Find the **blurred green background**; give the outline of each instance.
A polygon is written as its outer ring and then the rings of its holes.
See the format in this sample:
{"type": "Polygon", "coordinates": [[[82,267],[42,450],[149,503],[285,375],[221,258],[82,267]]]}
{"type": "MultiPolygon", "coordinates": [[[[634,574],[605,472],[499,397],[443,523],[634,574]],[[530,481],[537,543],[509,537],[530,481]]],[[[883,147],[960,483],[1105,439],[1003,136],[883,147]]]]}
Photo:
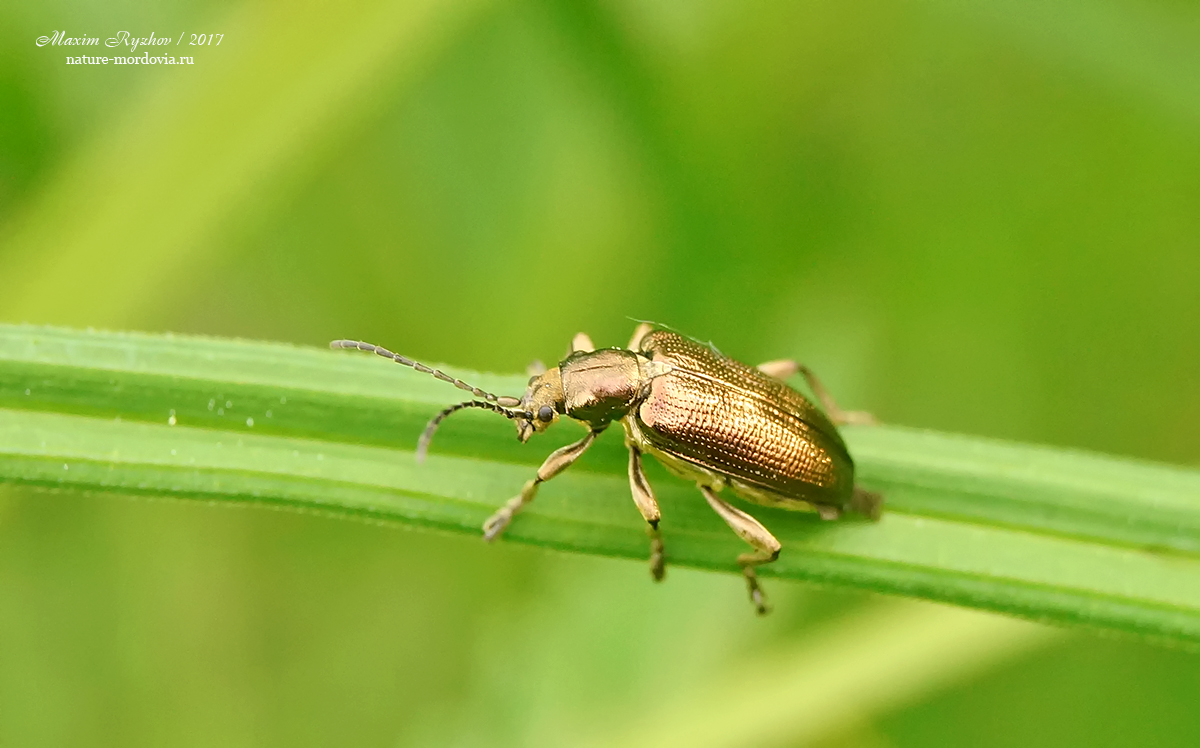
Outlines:
{"type": "MultiPolygon", "coordinates": [[[[100,3],[0,4],[0,321],[238,336],[319,345],[336,336],[373,340],[425,360],[509,373],[562,354],[572,334],[587,329],[600,344],[624,344],[637,318],[666,322],[749,362],[793,356],[812,365],[846,406],[871,409],[888,422],[1069,446],[1196,465],[1200,450],[1200,4],[1165,0],[687,2],[465,2],[261,3],[248,0],[100,3]],[[34,38],[65,28],[72,35],[224,33],[221,45],[190,50],[196,64],[182,67],[65,66],[63,48],[35,47],[34,38]]],[[[876,673],[871,635],[844,642],[839,630],[887,631],[915,606],[939,621],[935,607],[771,581],[776,615],[756,621],[737,577],[673,569],[665,585],[651,585],[643,564],[546,553],[528,548],[278,512],[0,488],[0,746],[324,745],[623,745],[651,724],[669,745],[675,724],[747,717],[698,706],[731,686],[753,707],[809,678],[794,704],[828,691],[840,706],[807,729],[783,719],[763,746],[1179,746],[1200,744],[1200,658],[1135,642],[1021,630],[1016,645],[965,632],[980,657],[955,660],[952,679],[932,672],[946,662],[876,673]],[[806,647],[845,661],[850,687],[804,667],[777,668],[806,647]],[[899,695],[858,700],[861,683],[899,695]]]]}

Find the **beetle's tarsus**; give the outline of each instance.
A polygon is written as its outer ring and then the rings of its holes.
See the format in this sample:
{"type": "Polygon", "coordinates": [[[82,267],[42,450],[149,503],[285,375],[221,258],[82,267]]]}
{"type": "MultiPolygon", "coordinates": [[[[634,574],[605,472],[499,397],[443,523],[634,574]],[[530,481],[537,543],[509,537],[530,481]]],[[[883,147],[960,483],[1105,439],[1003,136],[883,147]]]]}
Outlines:
{"type": "Polygon", "coordinates": [[[843,511],[838,507],[827,505],[816,505],[816,509],[819,516],[822,520],[828,521],[840,519],[843,511]]]}
{"type": "Polygon", "coordinates": [[[506,528],[511,521],[515,513],[523,504],[520,496],[511,499],[485,521],[482,527],[485,542],[493,542],[506,528]]]}
{"type": "Polygon", "coordinates": [[[511,518],[512,517],[500,517],[493,515],[483,524],[483,538],[485,542],[491,543],[501,534],[511,518]]]}
{"type": "Polygon", "coordinates": [[[758,583],[756,573],[752,567],[744,566],[743,571],[747,584],[749,595],[758,616],[766,616],[771,610],[764,593],[758,583]]]}
{"type": "Polygon", "coordinates": [[[650,533],[651,540],[650,568],[652,579],[656,582],[661,582],[665,577],[665,554],[664,545],[659,531],[657,526],[653,526],[650,533]]]}
{"type": "Polygon", "coordinates": [[[853,490],[850,503],[850,509],[863,516],[873,521],[879,521],[884,500],[881,494],[865,490],[860,486],[856,485],[853,490]]]}
{"type": "Polygon", "coordinates": [[[485,542],[492,542],[504,531],[516,513],[520,510],[535,497],[539,486],[543,480],[539,477],[527,481],[518,495],[510,499],[499,509],[488,518],[483,525],[484,538],[485,542]]]}

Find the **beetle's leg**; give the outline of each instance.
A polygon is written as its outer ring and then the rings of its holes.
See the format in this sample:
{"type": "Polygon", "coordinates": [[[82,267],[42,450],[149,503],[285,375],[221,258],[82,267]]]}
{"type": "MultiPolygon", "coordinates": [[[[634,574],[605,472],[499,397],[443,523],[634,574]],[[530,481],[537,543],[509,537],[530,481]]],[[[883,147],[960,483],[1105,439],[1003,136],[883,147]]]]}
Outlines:
{"type": "Polygon", "coordinates": [[[773,360],[759,364],[756,368],[769,376],[782,380],[786,380],[798,372],[800,367],[795,361],[789,360],[773,360]]]}
{"type": "Polygon", "coordinates": [[[806,367],[791,360],[777,360],[764,363],[755,368],[770,376],[784,380],[797,373],[802,374],[812,391],[820,401],[826,413],[835,425],[874,425],[878,422],[872,414],[862,411],[843,411],[837,404],[814,373],[806,367]]]}
{"type": "Polygon", "coordinates": [[[650,563],[652,578],[656,581],[661,581],[665,573],[665,558],[663,545],[658,525],[661,516],[659,506],[643,471],[640,451],[634,445],[629,445],[629,478],[632,496],[639,511],[648,524],[651,541],[650,563]]]}
{"type": "Polygon", "coordinates": [[[835,425],[855,424],[862,425],[875,425],[879,422],[871,413],[863,411],[845,411],[840,408],[813,372],[805,366],[799,365],[798,370],[805,379],[811,389],[821,402],[827,414],[835,425]]]}
{"type": "Polygon", "coordinates": [[[636,351],[640,350],[640,345],[642,340],[648,333],[652,331],[653,327],[650,323],[643,322],[639,324],[635,330],[628,346],[626,350],[636,351]]]}
{"type": "Polygon", "coordinates": [[[483,524],[484,539],[489,542],[493,540],[503,531],[517,511],[535,498],[539,485],[552,478],[568,467],[588,449],[602,429],[591,431],[579,441],[556,450],[546,459],[538,470],[535,478],[527,481],[518,495],[509,500],[483,524]]]}
{"type": "Polygon", "coordinates": [[[840,518],[846,508],[873,521],[879,521],[883,503],[883,496],[878,493],[869,491],[855,484],[848,507],[841,507],[824,504],[814,504],[813,506],[822,520],[836,520],[840,518]]]}
{"type": "Polygon", "coordinates": [[[594,344],[589,335],[583,332],[579,332],[573,337],[571,348],[571,352],[590,352],[595,350],[594,344]]]}
{"type": "Polygon", "coordinates": [[[883,495],[866,490],[855,484],[850,503],[850,508],[873,521],[879,521],[883,503],[883,495]]]}
{"type": "Polygon", "coordinates": [[[842,515],[842,511],[839,507],[823,504],[813,504],[821,520],[829,521],[839,519],[842,515]]]}
{"type": "Polygon", "coordinates": [[[734,531],[738,536],[754,548],[753,552],[739,555],[738,562],[746,579],[751,599],[759,615],[765,615],[769,610],[765,597],[759,586],[754,567],[775,561],[778,557],[781,547],[780,542],[760,523],[748,514],[736,508],[719,498],[712,489],[702,485],[698,487],[704,495],[709,505],[734,531]]]}

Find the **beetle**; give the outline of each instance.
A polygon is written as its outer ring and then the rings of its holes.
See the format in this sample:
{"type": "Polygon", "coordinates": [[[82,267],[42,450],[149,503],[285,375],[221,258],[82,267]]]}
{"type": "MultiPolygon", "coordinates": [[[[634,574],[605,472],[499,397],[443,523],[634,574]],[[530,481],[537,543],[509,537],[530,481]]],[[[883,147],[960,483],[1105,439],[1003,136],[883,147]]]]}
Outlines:
{"type": "Polygon", "coordinates": [[[658,582],[665,574],[665,554],[660,529],[661,512],[642,468],[642,455],[651,454],[672,473],[695,483],[709,505],[752,550],[737,557],[753,604],[760,616],[769,610],[754,569],[777,559],[782,545],[762,524],[718,495],[725,487],[744,500],[766,506],[817,512],[822,519],[833,520],[850,510],[878,520],[883,497],[854,485],[854,464],[835,425],[875,422],[868,413],[841,410],[811,370],[790,360],[769,361],[753,368],[673,331],[641,323],[626,348],[596,348],[584,332],[574,337],[569,355],[550,370],[535,363],[523,397],[497,396],[418,362],[375,345],[353,340],[332,341],[331,348],[372,352],[471,392],[476,399],[450,406],[432,419],[418,442],[417,459],[423,459],[436,428],[447,416],[467,408],[485,408],[514,420],[522,444],[566,416],[588,427],[585,437],[552,453],[528,482],[483,524],[483,538],[490,542],[499,536],[522,508],[534,499],[540,486],[573,464],[613,422],[621,422],[629,455],[628,474],[633,501],[649,527],[651,576],[658,582]],[[825,412],[784,382],[795,373],[803,375],[825,412]]]}

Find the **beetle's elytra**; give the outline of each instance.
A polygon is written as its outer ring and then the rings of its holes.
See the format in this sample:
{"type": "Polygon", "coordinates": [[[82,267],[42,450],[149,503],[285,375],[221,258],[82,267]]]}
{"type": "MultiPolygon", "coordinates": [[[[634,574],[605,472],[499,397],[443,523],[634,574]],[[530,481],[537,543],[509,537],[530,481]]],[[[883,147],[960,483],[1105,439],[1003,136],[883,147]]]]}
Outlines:
{"type": "Polygon", "coordinates": [[[761,523],[717,495],[725,487],[744,500],[767,506],[818,512],[823,519],[835,519],[848,510],[877,519],[882,497],[854,485],[854,465],[834,424],[874,422],[867,413],[841,411],[810,370],[791,361],[771,361],[752,368],[677,333],[641,324],[626,348],[596,349],[585,333],[574,337],[571,354],[549,371],[537,364],[523,398],[494,395],[403,356],[363,342],[336,340],[330,346],[373,352],[453,384],[479,398],[448,407],[429,422],[417,448],[421,460],[436,428],[447,416],[464,408],[486,408],[514,420],[522,443],[566,416],[583,423],[589,431],[581,440],[553,452],[520,491],[483,524],[484,539],[491,541],[501,534],[517,512],[535,497],[539,485],[563,471],[584,453],[600,433],[616,420],[623,426],[629,451],[629,482],[634,502],[649,526],[651,574],[655,580],[663,579],[665,557],[659,527],[661,512],[642,469],[642,454],[652,454],[674,474],[695,482],[710,507],[754,550],[738,557],[753,603],[760,615],[768,611],[754,568],[777,559],[782,545],[761,523]],[[800,372],[825,407],[824,413],[783,380],[800,372]]]}

